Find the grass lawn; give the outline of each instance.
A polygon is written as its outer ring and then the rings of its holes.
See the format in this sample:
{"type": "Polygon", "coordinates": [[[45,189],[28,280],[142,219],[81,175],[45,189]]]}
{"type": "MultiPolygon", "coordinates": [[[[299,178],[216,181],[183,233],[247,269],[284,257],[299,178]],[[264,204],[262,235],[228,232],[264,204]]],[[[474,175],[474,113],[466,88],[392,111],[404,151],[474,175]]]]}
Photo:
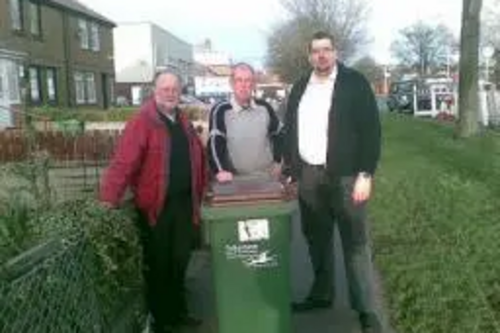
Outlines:
{"type": "Polygon", "coordinates": [[[376,261],[382,276],[392,324],[398,333],[475,333],[500,333],[500,133],[489,132],[468,140],[454,140],[452,127],[428,121],[393,115],[385,115],[383,119],[384,135],[383,155],[376,183],[375,197],[371,204],[372,229],[376,261]]]}

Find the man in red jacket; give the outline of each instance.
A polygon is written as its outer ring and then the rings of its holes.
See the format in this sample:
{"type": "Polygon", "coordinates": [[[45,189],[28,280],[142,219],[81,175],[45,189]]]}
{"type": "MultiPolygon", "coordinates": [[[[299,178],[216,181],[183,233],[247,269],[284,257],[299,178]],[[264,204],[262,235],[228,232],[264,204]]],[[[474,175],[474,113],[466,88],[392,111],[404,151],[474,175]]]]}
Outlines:
{"type": "Polygon", "coordinates": [[[196,132],[187,118],[179,108],[181,89],[181,82],[178,76],[170,72],[162,72],[156,76],[153,98],[145,102],[138,113],[127,124],[114,155],[101,183],[100,200],[107,206],[116,207],[121,200],[128,186],[132,189],[135,204],[138,210],[144,251],[145,277],[147,287],[146,300],[153,319],[154,332],[171,332],[175,326],[195,322],[188,316],[184,288],[184,280],[187,267],[195,241],[200,215],[200,206],[207,179],[203,146],[196,132]]]}

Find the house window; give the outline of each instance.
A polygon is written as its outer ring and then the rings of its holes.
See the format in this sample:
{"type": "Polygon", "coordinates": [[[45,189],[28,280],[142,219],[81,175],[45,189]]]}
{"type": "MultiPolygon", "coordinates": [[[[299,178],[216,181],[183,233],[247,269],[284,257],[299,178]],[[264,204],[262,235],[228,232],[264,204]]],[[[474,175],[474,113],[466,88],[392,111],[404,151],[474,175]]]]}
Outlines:
{"type": "Polygon", "coordinates": [[[10,12],[11,26],[13,30],[18,30],[18,31],[23,29],[22,3],[21,1],[23,0],[9,0],[10,12]]]}
{"type": "Polygon", "coordinates": [[[90,26],[91,27],[90,32],[90,37],[91,37],[90,41],[90,45],[92,50],[97,52],[100,51],[100,43],[99,28],[98,24],[94,23],[91,23],[90,26]]]}
{"type": "Polygon", "coordinates": [[[86,100],[85,95],[85,86],[84,75],[85,74],[77,72],[79,73],[75,73],[74,78],[75,83],[76,101],[77,104],[85,104],[86,100]]]}
{"type": "Polygon", "coordinates": [[[80,44],[81,48],[86,50],[89,49],[89,39],[90,35],[89,30],[89,25],[88,25],[86,20],[82,19],[79,19],[78,22],[79,35],[80,39],[80,44]]]}
{"type": "Polygon", "coordinates": [[[0,101],[3,101],[5,99],[6,93],[6,88],[4,86],[4,81],[2,73],[2,69],[0,66],[0,101]]]}
{"type": "Polygon", "coordinates": [[[20,92],[19,88],[18,65],[15,61],[4,60],[0,60],[0,100],[4,99],[12,103],[16,104],[20,103],[20,92]]]}
{"type": "Polygon", "coordinates": [[[41,13],[40,6],[38,3],[34,2],[30,2],[29,4],[30,26],[30,31],[32,35],[39,36],[41,35],[41,13]]]}
{"type": "Polygon", "coordinates": [[[19,85],[19,67],[17,63],[13,62],[11,62],[9,66],[7,68],[7,79],[9,90],[9,98],[12,104],[13,103],[19,103],[21,102],[19,85]]]}
{"type": "Polygon", "coordinates": [[[53,104],[57,102],[57,89],[56,70],[53,68],[47,68],[46,71],[46,78],[47,94],[47,98],[49,103],[53,104]]]}
{"type": "MultiPolygon", "coordinates": [[[[38,105],[45,103],[53,105],[57,103],[57,72],[56,68],[39,66],[30,66],[28,70],[29,90],[29,99],[31,104],[38,105]]],[[[17,65],[10,70],[12,71],[11,76],[13,79],[13,83],[18,83],[19,76],[22,66],[15,64],[17,65]]],[[[20,92],[18,87],[12,94],[16,94],[19,101],[20,92]]]]}
{"type": "Polygon", "coordinates": [[[89,104],[96,104],[97,102],[96,89],[95,78],[95,74],[93,73],[86,73],[86,82],[87,102],[89,104]]]}
{"type": "Polygon", "coordinates": [[[95,78],[95,74],[91,72],[76,72],[74,76],[75,83],[76,101],[77,104],[97,104],[97,95],[95,78]]]}
{"type": "Polygon", "coordinates": [[[39,73],[39,69],[36,67],[30,67],[29,70],[30,93],[30,98],[32,103],[39,103],[41,100],[40,86],[39,73]]]}
{"type": "Polygon", "coordinates": [[[79,19],[78,24],[80,40],[80,45],[82,49],[87,50],[91,50],[96,52],[100,51],[100,42],[99,25],[96,23],[90,22],[84,19],[79,19]]]}

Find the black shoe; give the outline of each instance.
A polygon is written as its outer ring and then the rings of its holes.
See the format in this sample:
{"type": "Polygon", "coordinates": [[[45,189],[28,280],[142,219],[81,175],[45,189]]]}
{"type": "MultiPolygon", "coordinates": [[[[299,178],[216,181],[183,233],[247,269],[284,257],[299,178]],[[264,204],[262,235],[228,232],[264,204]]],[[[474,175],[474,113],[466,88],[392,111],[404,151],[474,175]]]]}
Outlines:
{"type": "Polygon", "coordinates": [[[359,318],[362,330],[362,333],[383,333],[382,326],[376,315],[369,313],[360,313],[359,318]]]}
{"type": "Polygon", "coordinates": [[[160,327],[153,325],[150,330],[150,332],[155,333],[173,333],[175,332],[174,327],[169,325],[160,327]]]}
{"type": "Polygon", "coordinates": [[[202,324],[202,320],[194,317],[190,315],[183,315],[178,319],[177,324],[179,326],[192,327],[196,327],[202,324]]]}
{"type": "Polygon", "coordinates": [[[314,310],[325,309],[331,308],[332,304],[332,300],[321,300],[308,298],[302,302],[296,303],[292,303],[292,310],[295,312],[305,312],[314,310]]]}

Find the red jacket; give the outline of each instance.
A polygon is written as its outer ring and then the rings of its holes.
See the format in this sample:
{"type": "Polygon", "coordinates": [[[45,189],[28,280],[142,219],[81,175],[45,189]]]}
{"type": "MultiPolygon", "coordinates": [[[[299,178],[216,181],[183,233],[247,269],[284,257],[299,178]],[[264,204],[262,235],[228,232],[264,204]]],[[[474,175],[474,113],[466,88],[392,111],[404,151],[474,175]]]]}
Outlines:
{"type": "MultiPolygon", "coordinates": [[[[160,212],[164,206],[165,200],[168,200],[168,192],[170,145],[168,129],[159,117],[155,103],[152,98],[143,105],[137,115],[128,122],[115,150],[114,155],[103,177],[100,188],[100,200],[117,206],[121,200],[127,187],[130,186],[134,195],[134,201],[136,206],[147,214],[150,225],[155,225],[160,212]]],[[[191,159],[193,210],[193,223],[198,224],[200,217],[200,206],[202,201],[207,180],[207,171],[203,145],[187,117],[181,112],[179,118],[188,137],[191,159]]]]}

